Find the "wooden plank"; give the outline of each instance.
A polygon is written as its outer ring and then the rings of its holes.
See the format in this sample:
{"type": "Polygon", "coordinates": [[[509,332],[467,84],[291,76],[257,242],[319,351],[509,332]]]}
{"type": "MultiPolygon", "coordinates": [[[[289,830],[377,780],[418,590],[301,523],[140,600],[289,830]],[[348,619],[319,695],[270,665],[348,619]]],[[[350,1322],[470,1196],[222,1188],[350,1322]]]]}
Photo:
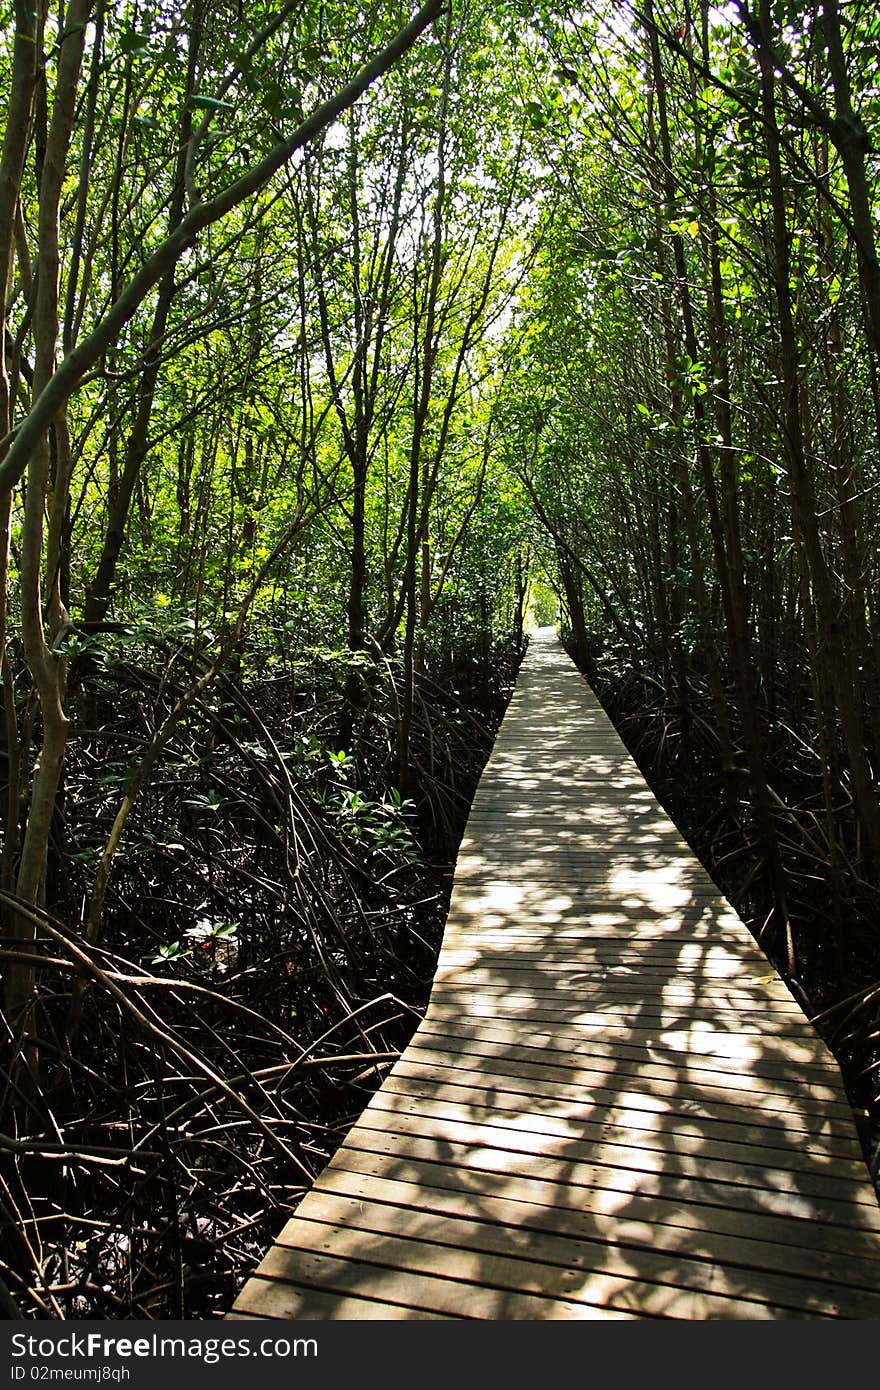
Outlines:
{"type": "Polygon", "coordinates": [[[466,969],[468,979],[482,978],[487,985],[500,987],[508,981],[516,984],[519,974],[527,981],[543,988],[582,987],[610,993],[637,993],[641,998],[646,990],[697,997],[703,996],[765,998],[769,1008],[781,1000],[786,1007],[801,1008],[780,978],[739,973],[736,960],[708,958],[689,962],[680,951],[672,955],[666,965],[650,956],[647,964],[639,950],[615,952],[611,960],[595,949],[572,960],[566,952],[551,960],[541,951],[482,949],[477,945],[451,943],[435,975],[435,979],[460,978],[466,969]]]}
{"type": "Polygon", "coordinates": [[[592,896],[591,901],[547,916],[539,916],[521,907],[507,909],[517,914],[518,925],[503,934],[494,919],[499,908],[484,904],[483,912],[488,919],[480,925],[475,922],[476,903],[468,919],[459,918],[451,923],[450,944],[457,946],[477,944],[484,948],[503,947],[513,951],[546,947],[551,954],[574,965],[583,953],[605,946],[606,951],[616,946],[623,952],[640,944],[648,960],[670,958],[691,948],[710,952],[714,949],[731,961],[739,961],[743,969],[764,970],[767,962],[750,939],[718,949],[719,922],[707,922],[702,913],[696,922],[690,922],[671,910],[663,915],[652,916],[639,910],[629,914],[618,913],[613,918],[595,906],[596,899],[592,896]]]}
{"type": "Polygon", "coordinates": [[[511,846],[508,860],[500,865],[486,855],[463,854],[457,862],[453,881],[471,885],[484,883],[507,884],[512,887],[546,885],[557,888],[567,883],[577,887],[582,896],[602,889],[608,896],[631,897],[635,906],[643,905],[661,914],[687,903],[716,903],[718,895],[717,888],[694,872],[682,883],[676,879],[655,879],[648,865],[629,859],[616,863],[604,857],[568,850],[550,852],[518,853],[516,846],[511,846]]]}
{"type": "Polygon", "coordinates": [[[576,952],[537,943],[533,938],[525,942],[482,940],[476,932],[468,934],[453,926],[438,976],[465,968],[480,968],[503,980],[506,972],[526,971],[531,977],[555,982],[558,976],[593,978],[612,986],[616,980],[638,988],[672,983],[693,990],[696,981],[709,987],[760,986],[768,988],[768,997],[791,997],[781,979],[767,979],[767,961],[723,950],[712,943],[652,943],[641,946],[638,940],[606,938],[578,944],[576,952]]]}
{"type": "Polygon", "coordinates": [[[500,935],[508,935],[508,943],[528,949],[529,939],[543,938],[541,944],[552,945],[555,933],[573,941],[580,938],[586,948],[594,936],[599,940],[643,940],[646,950],[654,951],[667,941],[693,945],[693,950],[715,950],[766,969],[766,958],[741,925],[742,935],[738,938],[727,914],[719,911],[720,904],[710,898],[696,899],[671,892],[667,902],[647,904],[643,899],[618,897],[610,910],[611,894],[607,884],[564,883],[557,877],[537,885],[531,880],[520,885],[487,873],[481,878],[453,884],[457,892],[456,910],[450,917],[451,933],[484,940],[487,947],[500,935]],[[544,897],[540,904],[525,899],[524,890],[534,891],[536,886],[544,897]]]}
{"type": "MultiPolygon", "coordinates": [[[[315,1287],[305,1283],[279,1281],[275,1274],[276,1261],[266,1258],[266,1274],[260,1272],[245,1285],[229,1317],[262,1317],[285,1321],[308,1320],[431,1320],[467,1317],[467,1313],[460,1309],[445,1311],[427,1311],[414,1302],[402,1304],[371,1298],[357,1291],[349,1291],[344,1284],[359,1283],[367,1286],[373,1277],[372,1270],[350,1265],[304,1258],[298,1262],[300,1277],[304,1280],[311,1277],[321,1281],[321,1286],[315,1287]]],[[[410,1297],[417,1298],[421,1290],[414,1286],[410,1297]]]]}
{"type": "Polygon", "coordinates": [[[625,839],[617,841],[603,824],[583,824],[583,807],[569,816],[531,817],[520,825],[512,812],[472,814],[459,850],[500,851],[499,862],[504,864],[504,856],[512,846],[519,848],[582,850],[601,859],[651,859],[652,866],[657,867],[657,854],[668,855],[680,868],[695,872],[693,854],[671,822],[661,823],[651,819],[641,826],[633,815],[625,839]]]}
{"type": "Polygon", "coordinates": [[[304,1285],[298,1287],[259,1276],[247,1284],[240,1297],[240,1311],[232,1311],[225,1316],[237,1320],[265,1319],[270,1320],[402,1320],[416,1317],[426,1320],[450,1320],[454,1314],[419,1312],[358,1294],[346,1295],[304,1285]],[[248,1311],[252,1305],[256,1311],[248,1311]]]}
{"type": "Polygon", "coordinates": [[[596,886],[566,885],[557,880],[540,888],[546,900],[538,907],[523,898],[519,885],[488,875],[482,880],[459,883],[458,901],[450,922],[452,936],[483,940],[487,946],[502,935],[508,938],[504,944],[528,946],[530,941],[543,938],[543,944],[552,945],[556,937],[563,941],[580,940],[585,948],[593,940],[643,941],[649,953],[667,943],[693,946],[693,950],[716,950],[766,970],[766,959],[740,923],[742,934],[738,940],[727,916],[719,913],[713,899],[683,901],[678,894],[662,905],[649,906],[637,899],[624,905],[618,901],[609,912],[607,891],[600,893],[596,886]],[[555,896],[550,906],[546,901],[552,891],[555,896]]]}
{"type": "MultiPolygon", "coordinates": [[[[539,975],[541,960],[545,961],[548,968],[554,964],[564,964],[575,970],[580,962],[600,961],[609,966],[618,961],[622,964],[635,959],[640,942],[637,928],[628,924],[619,926],[617,937],[612,935],[607,924],[597,922],[595,931],[584,934],[562,928],[556,933],[540,922],[532,932],[525,928],[512,933],[507,942],[491,927],[480,932],[474,927],[455,924],[450,933],[450,949],[492,955],[506,950],[512,963],[529,958],[537,949],[539,975]]],[[[671,929],[663,936],[652,937],[647,932],[641,943],[645,965],[672,973],[677,958],[687,954],[691,946],[711,951],[712,943],[701,937],[689,937],[683,930],[674,935],[671,929]]],[[[742,971],[758,977],[767,964],[755,953],[745,948],[738,952],[714,952],[719,965],[725,960],[729,969],[739,966],[742,971]]],[[[684,962],[681,975],[689,973],[684,962]]],[[[695,966],[690,974],[700,974],[695,966]]]]}

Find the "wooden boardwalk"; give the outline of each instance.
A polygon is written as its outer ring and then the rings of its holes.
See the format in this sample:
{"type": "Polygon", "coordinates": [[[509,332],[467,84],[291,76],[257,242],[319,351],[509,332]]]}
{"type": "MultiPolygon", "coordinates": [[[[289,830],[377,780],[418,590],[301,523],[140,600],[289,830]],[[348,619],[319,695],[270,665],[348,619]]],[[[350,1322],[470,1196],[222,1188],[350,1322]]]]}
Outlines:
{"type": "Polygon", "coordinates": [[[549,630],[531,642],[514,695],[477,793],[459,856],[451,906],[430,1006],[409,1046],[237,1300],[231,1317],[299,1319],[880,1318],[880,1217],[836,1064],[777,975],[655,800],[595,698],[549,630]]]}

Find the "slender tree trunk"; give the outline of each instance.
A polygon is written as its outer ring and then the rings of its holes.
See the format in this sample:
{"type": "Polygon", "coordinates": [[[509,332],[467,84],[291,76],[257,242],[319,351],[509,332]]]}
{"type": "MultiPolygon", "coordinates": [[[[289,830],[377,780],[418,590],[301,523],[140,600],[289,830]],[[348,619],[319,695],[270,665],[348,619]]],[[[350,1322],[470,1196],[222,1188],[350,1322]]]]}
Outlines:
{"type": "MultiPolygon", "coordinates": [[[[21,551],[21,626],[26,658],[39,701],[42,724],[42,745],[35,769],[29,811],[16,886],[18,894],[28,904],[43,902],[49,841],[67,743],[68,723],[64,710],[66,659],[51,646],[63,620],[56,584],[58,556],[50,553],[49,631],[44,630],[42,567],[45,511],[52,477],[50,435],[45,429],[30,454],[21,551]]],[[[42,166],[39,194],[39,268],[34,324],[35,353],[34,396],[45,388],[55,372],[59,325],[59,209],[75,115],[75,102],[91,0],[72,0],[67,13],[65,38],[60,49],[52,115],[42,166]]],[[[16,1026],[24,1021],[34,982],[34,966],[18,962],[7,972],[6,1007],[16,1026]]],[[[52,541],[57,547],[60,531],[59,520],[66,512],[69,482],[66,464],[56,472],[56,489],[51,501],[52,541]]],[[[25,943],[33,938],[35,929],[31,918],[17,917],[17,936],[25,943]]],[[[66,439],[66,421],[60,409],[54,420],[56,435],[66,439]]]]}
{"type": "MultiPolygon", "coordinates": [[[[147,452],[149,433],[159,376],[165,335],[176,288],[176,273],[173,267],[160,283],[140,381],[136,414],[127,442],[123,466],[110,497],[108,521],[97,569],[87,591],[84,616],[88,623],[100,622],[106,617],[121,551],[124,543],[131,503],[147,452]]],[[[192,112],[189,99],[195,88],[197,62],[201,38],[202,15],[200,3],[194,7],[192,24],[189,35],[186,83],[187,100],[183,103],[177,161],[168,222],[169,234],[181,224],[185,206],[185,170],[187,149],[192,132],[192,112]]]]}
{"type": "Polygon", "coordinates": [[[418,316],[414,325],[417,338],[414,378],[413,432],[409,452],[409,480],[407,501],[406,550],[404,589],[406,599],[404,641],[402,654],[403,670],[398,738],[398,780],[401,793],[406,794],[411,778],[411,758],[410,747],[415,698],[416,660],[416,635],[419,615],[417,574],[419,559],[420,486],[423,460],[424,437],[431,404],[435,363],[439,344],[436,330],[438,303],[443,265],[443,242],[446,220],[446,116],[451,78],[450,17],[447,16],[443,92],[441,103],[437,157],[437,183],[434,198],[430,267],[422,309],[423,327],[421,331],[418,316]]]}
{"type": "MultiPolygon", "coordinates": [[[[8,345],[12,340],[7,320],[7,302],[12,273],[20,197],[42,38],[37,9],[29,0],[16,0],[11,80],[0,164],[0,440],[7,441],[13,421],[14,388],[7,358],[8,345]]],[[[0,660],[2,667],[7,779],[7,797],[2,866],[2,887],[11,888],[13,864],[18,847],[20,808],[20,754],[14,684],[6,650],[10,565],[10,529],[12,509],[12,488],[1,488],[0,493],[0,660]]],[[[0,443],[0,460],[8,446],[0,443]]]]}

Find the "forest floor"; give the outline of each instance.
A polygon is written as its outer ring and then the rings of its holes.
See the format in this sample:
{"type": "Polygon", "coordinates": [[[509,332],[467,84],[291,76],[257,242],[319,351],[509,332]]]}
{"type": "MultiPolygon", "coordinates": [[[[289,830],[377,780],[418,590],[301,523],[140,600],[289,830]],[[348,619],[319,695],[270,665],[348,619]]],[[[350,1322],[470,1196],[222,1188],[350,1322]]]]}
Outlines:
{"type": "Polygon", "coordinates": [[[339,1144],[407,1042],[427,1002],[445,920],[455,856],[476,786],[512,689],[520,654],[502,645],[421,682],[412,742],[414,775],[406,798],[396,793],[394,674],[364,663],[354,684],[335,653],[277,679],[253,665],[193,711],[156,774],[114,866],[102,937],[91,942],[84,927],[88,880],[144,736],[175,696],[175,672],[129,650],[112,653],[82,680],[51,894],[53,910],[37,940],[42,962],[29,1043],[0,1059],[0,1087],[15,1129],[0,1162],[0,1298],[27,1318],[222,1318],[240,1286],[339,1144]],[[104,791],[94,796],[96,767],[104,791]]]}

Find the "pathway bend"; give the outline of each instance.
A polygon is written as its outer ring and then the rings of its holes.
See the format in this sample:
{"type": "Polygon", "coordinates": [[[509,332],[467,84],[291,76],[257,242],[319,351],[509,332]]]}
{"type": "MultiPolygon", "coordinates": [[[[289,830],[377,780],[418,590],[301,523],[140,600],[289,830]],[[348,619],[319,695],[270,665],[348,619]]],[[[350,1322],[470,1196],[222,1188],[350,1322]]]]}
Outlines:
{"type": "Polygon", "coordinates": [[[511,703],[479,785],[458,858],[450,909],[429,1007],[409,1046],[238,1297],[230,1318],[318,1319],[875,1318],[880,1316],[880,1216],[836,1063],[784,985],[655,799],[593,694],[548,628],[533,636],[511,703]]]}

